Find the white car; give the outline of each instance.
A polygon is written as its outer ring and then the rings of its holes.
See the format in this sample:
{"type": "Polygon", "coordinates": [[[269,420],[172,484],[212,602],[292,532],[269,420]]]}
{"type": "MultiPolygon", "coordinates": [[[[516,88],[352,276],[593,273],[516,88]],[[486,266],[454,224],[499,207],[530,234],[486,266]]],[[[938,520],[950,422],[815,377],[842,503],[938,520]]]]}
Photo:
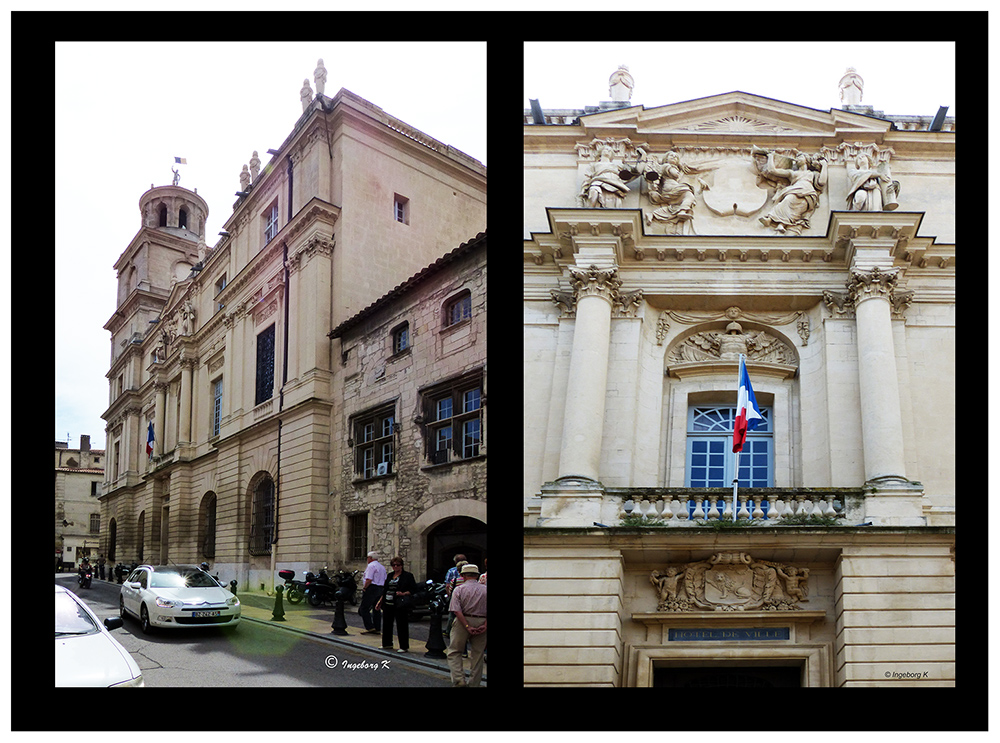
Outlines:
{"type": "Polygon", "coordinates": [[[120,590],[120,611],[123,619],[128,612],[139,619],[143,632],[148,633],[155,628],[185,628],[210,626],[235,627],[240,622],[241,610],[239,599],[199,567],[192,565],[176,565],[162,566],[140,565],[127,578],[120,590]]]}
{"type": "Polygon", "coordinates": [[[108,631],[122,626],[122,618],[110,617],[102,623],[91,609],[74,594],[61,586],[56,585],[55,638],[56,645],[55,662],[56,676],[55,683],[56,687],[111,687],[144,686],[142,673],[133,658],[111,635],[108,631]]]}

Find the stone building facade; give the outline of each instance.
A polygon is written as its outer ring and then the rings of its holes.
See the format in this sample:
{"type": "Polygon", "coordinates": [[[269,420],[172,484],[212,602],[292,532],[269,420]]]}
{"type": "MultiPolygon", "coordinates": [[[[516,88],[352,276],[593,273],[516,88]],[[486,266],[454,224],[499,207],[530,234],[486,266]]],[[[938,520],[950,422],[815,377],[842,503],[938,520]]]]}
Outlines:
{"type": "Polygon", "coordinates": [[[328,333],[395,286],[485,228],[486,173],[483,164],[407,125],[343,88],[335,95],[304,99],[302,116],[262,169],[256,152],[241,177],[238,199],[215,247],[206,246],[207,204],[197,193],[177,185],[153,187],[140,197],[141,228],[115,265],[119,279],[118,308],[106,326],[112,336],[109,407],[105,413],[109,449],[120,452],[108,462],[101,512],[105,545],[125,561],[209,562],[220,576],[246,587],[273,586],[276,570],[340,566],[346,550],[336,504],[342,496],[331,436],[345,404],[338,396],[341,352],[328,333]],[[147,455],[150,426],[155,436],[147,455]]]}
{"type": "Polygon", "coordinates": [[[103,481],[105,450],[90,448],[90,435],[80,435],[80,448],[70,449],[67,442],[55,442],[55,546],[57,563],[68,568],[77,565],[83,557],[97,558],[101,528],[101,515],[99,498],[103,481]]]}
{"type": "Polygon", "coordinates": [[[631,106],[627,98],[576,111],[524,112],[525,556],[525,684],[530,685],[659,686],[708,685],[840,686],[954,685],[955,412],[953,390],[955,253],[954,120],[884,115],[847,97],[844,108],[821,111],[738,91],[659,107],[631,106]],[[735,524],[733,517],[733,422],[741,354],[765,418],[741,451],[735,524]]]}
{"type": "Polygon", "coordinates": [[[335,396],[346,401],[332,426],[337,500],[334,518],[339,518],[344,562],[362,563],[369,548],[385,556],[404,555],[411,572],[441,580],[458,552],[480,565],[486,551],[487,438],[486,413],[486,232],[482,233],[436,261],[330,332],[341,348],[341,370],[336,376],[335,396]]]}

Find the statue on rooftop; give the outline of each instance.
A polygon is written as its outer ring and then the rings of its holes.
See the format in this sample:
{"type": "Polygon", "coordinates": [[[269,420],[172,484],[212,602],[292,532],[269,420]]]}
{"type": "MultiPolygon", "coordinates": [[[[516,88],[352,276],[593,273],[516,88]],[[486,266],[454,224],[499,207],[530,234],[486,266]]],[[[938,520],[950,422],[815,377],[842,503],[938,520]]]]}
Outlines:
{"type": "Polygon", "coordinates": [[[249,188],[251,177],[246,164],[244,164],[242,171],[240,174],[241,191],[246,192],[249,188]]]}
{"type": "Polygon", "coordinates": [[[313,98],[312,90],[308,79],[304,79],[303,86],[300,91],[300,98],[303,111],[307,110],[313,98]]]}
{"type": "Polygon", "coordinates": [[[847,106],[856,106],[861,104],[863,93],[864,81],[853,67],[848,67],[846,72],[839,82],[840,96],[842,105],[847,106]]]}
{"type": "Polygon", "coordinates": [[[327,72],[322,59],[319,59],[314,74],[314,78],[316,86],[316,92],[317,96],[322,96],[324,93],[327,76],[327,72]]]}
{"type": "Polygon", "coordinates": [[[630,101],[633,87],[634,87],[634,77],[628,72],[628,67],[624,65],[620,65],[618,69],[609,77],[609,93],[613,101],[630,101]]]}
{"type": "Polygon", "coordinates": [[[171,169],[173,174],[173,185],[179,185],[180,175],[178,170],[172,167],[171,169]]]}
{"type": "Polygon", "coordinates": [[[258,152],[254,150],[249,165],[249,169],[252,181],[256,183],[258,174],[260,170],[261,162],[258,156],[258,152]]]}

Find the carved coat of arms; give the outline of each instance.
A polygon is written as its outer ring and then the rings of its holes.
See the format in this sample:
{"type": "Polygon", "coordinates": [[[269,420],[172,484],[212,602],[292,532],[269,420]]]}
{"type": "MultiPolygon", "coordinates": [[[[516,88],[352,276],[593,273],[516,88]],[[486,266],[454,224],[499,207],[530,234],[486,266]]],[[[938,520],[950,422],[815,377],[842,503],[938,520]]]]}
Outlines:
{"type": "Polygon", "coordinates": [[[653,570],[649,578],[658,595],[657,611],[741,611],[764,610],[778,611],[800,609],[799,602],[807,601],[809,568],[798,568],[767,560],[756,560],[746,553],[719,552],[707,560],[668,566],[664,572],[653,570]]]}

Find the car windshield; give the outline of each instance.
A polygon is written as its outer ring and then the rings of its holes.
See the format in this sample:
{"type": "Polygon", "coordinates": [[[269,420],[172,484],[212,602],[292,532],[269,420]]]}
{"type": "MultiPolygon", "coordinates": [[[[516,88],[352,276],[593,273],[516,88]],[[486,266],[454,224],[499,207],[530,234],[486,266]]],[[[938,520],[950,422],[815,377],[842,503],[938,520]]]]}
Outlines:
{"type": "Polygon", "coordinates": [[[211,576],[200,570],[177,570],[163,571],[157,570],[151,575],[150,588],[179,588],[220,587],[211,576]]]}
{"type": "Polygon", "coordinates": [[[95,633],[101,631],[86,610],[67,593],[56,593],[55,632],[57,637],[64,635],[82,635],[95,633]]]}

